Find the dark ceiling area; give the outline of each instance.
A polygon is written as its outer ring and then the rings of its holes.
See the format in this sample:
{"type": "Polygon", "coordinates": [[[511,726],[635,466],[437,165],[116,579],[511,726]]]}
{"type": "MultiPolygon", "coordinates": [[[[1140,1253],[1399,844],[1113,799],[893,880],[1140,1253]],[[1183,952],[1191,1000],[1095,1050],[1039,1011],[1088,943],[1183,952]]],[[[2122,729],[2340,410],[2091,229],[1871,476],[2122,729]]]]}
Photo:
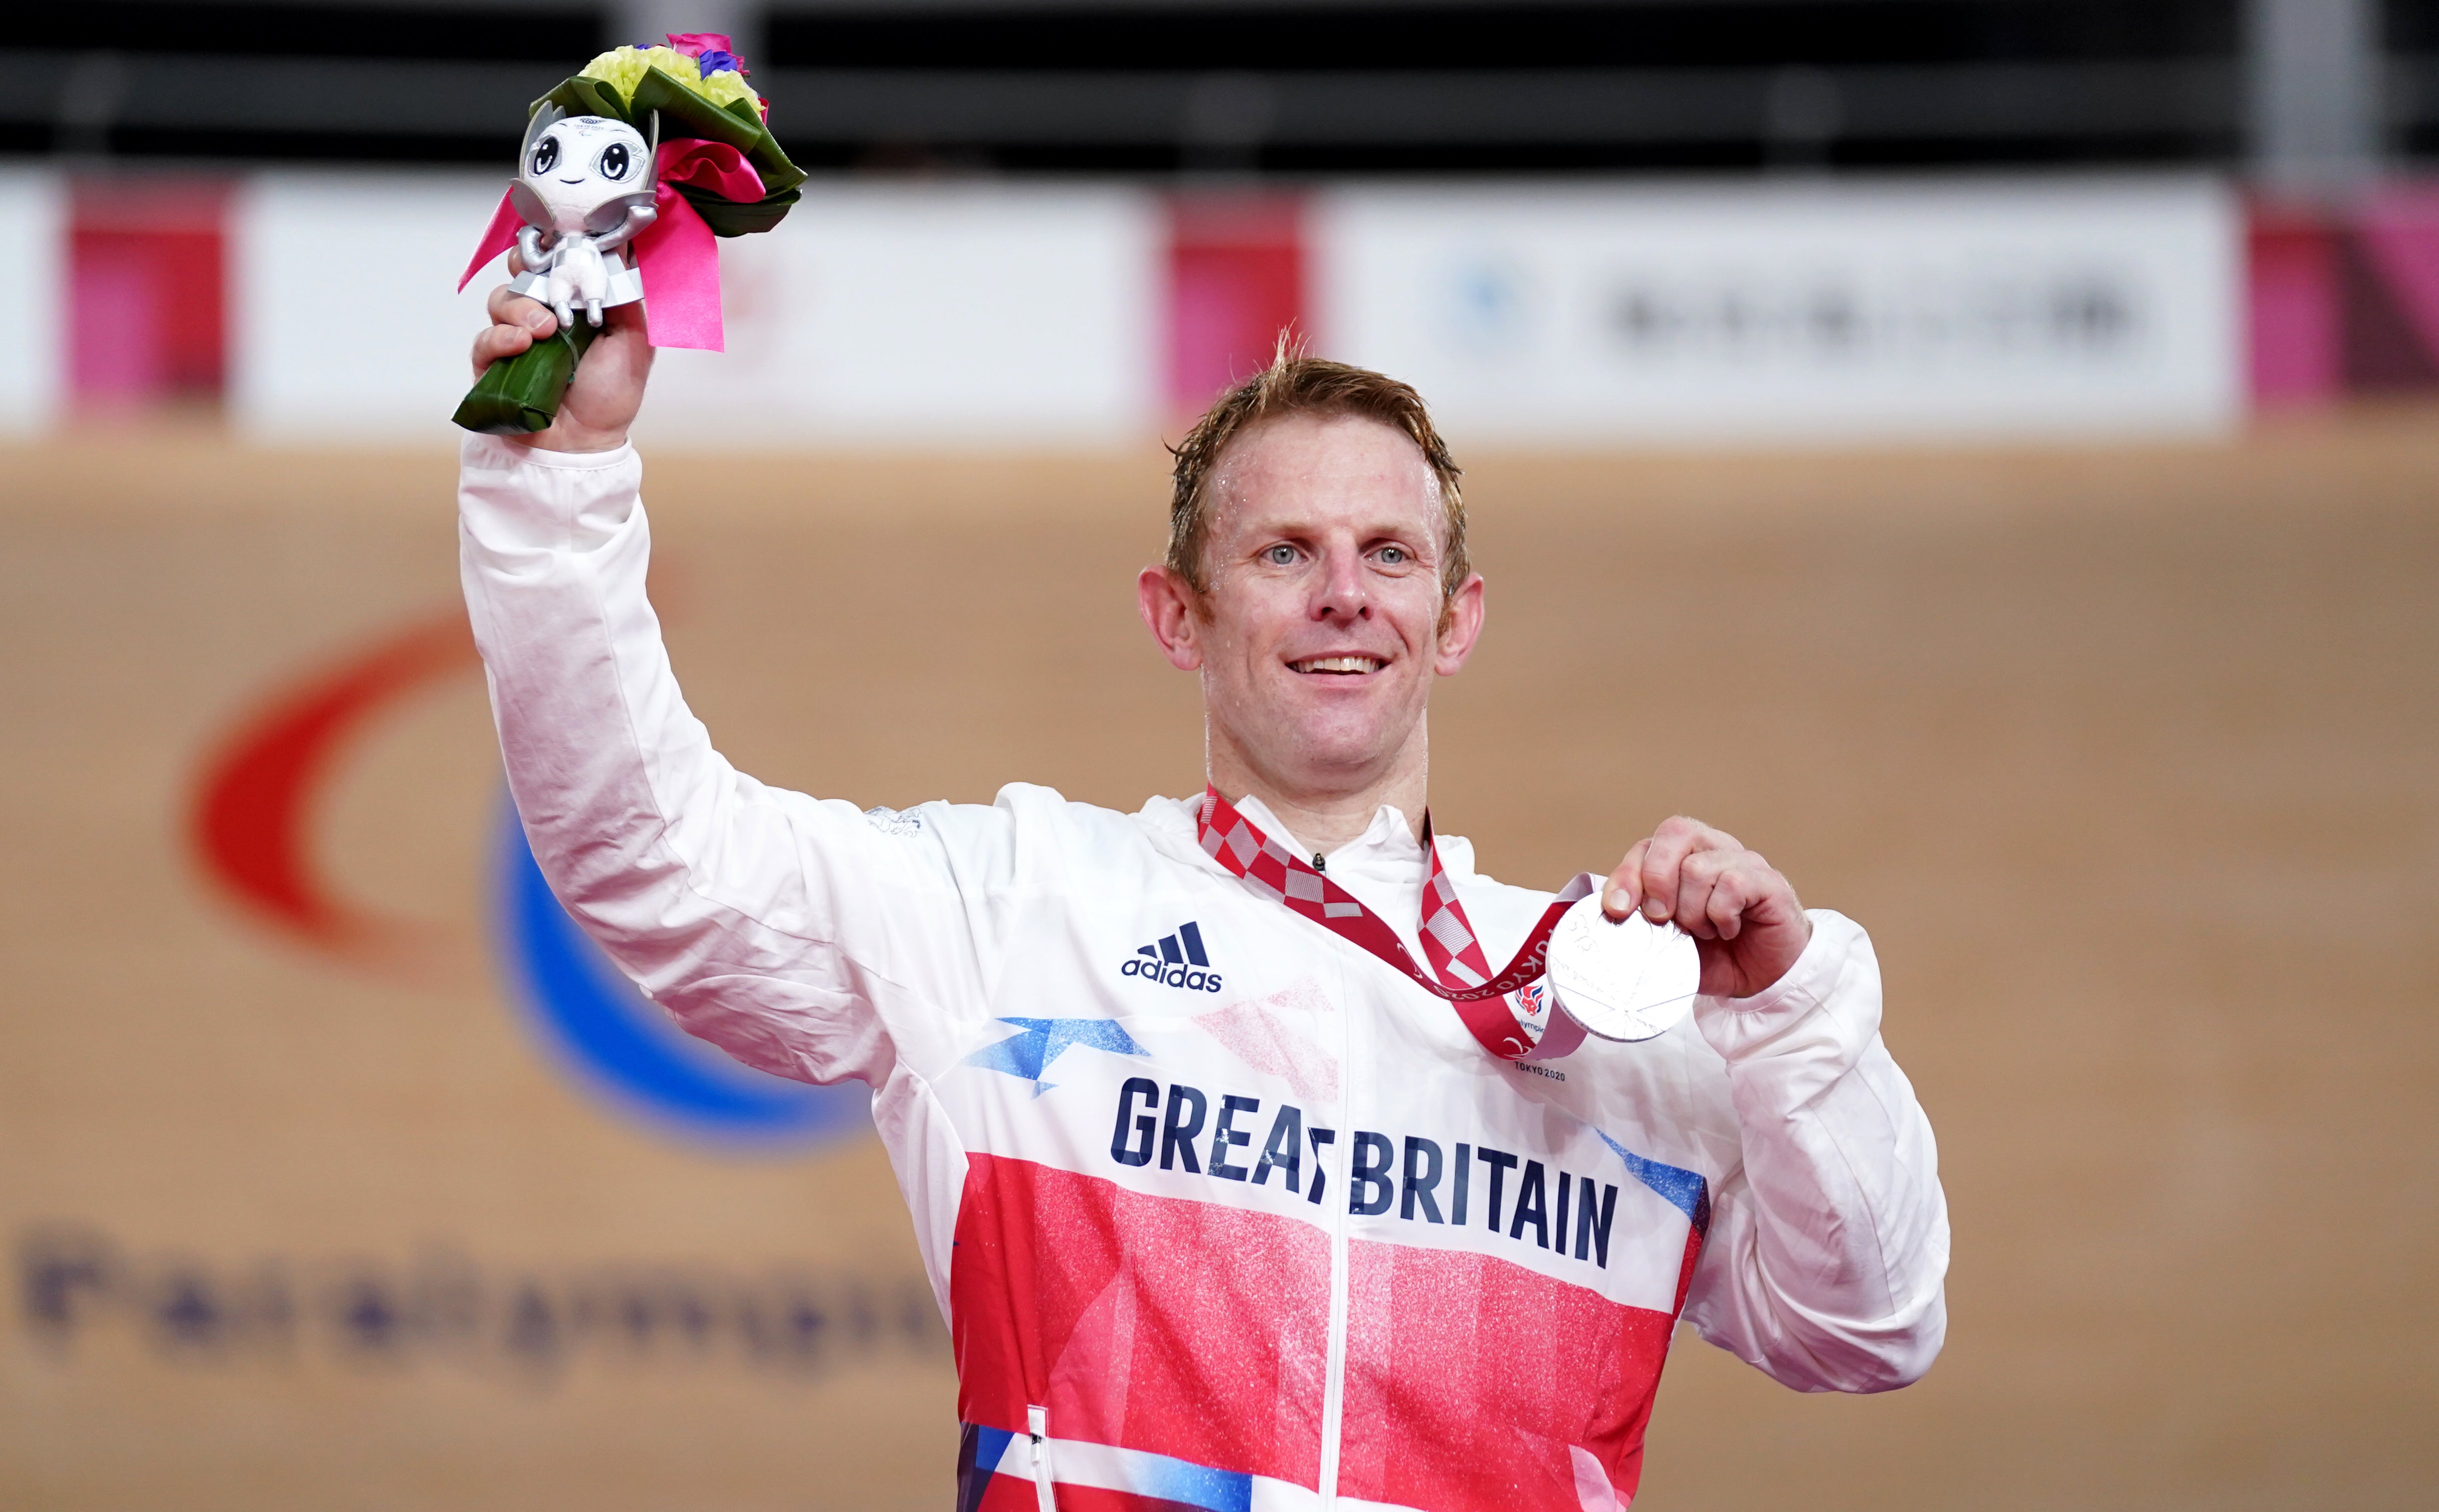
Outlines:
{"type": "MultiPolygon", "coordinates": [[[[1262,176],[2091,166],[2232,166],[2245,151],[2244,6],[2234,0],[1652,0],[1630,4],[945,4],[770,9],[752,67],[783,141],[805,167],[828,170],[1262,176]]],[[[525,103],[616,38],[607,10],[549,4],[512,23],[499,8],[429,6],[101,3],[22,16],[0,47],[0,151],[22,155],[309,162],[492,163],[513,151],[525,103]]],[[[2392,151],[2409,155],[2439,144],[2439,5],[2386,9],[2384,126],[2392,151]]]]}

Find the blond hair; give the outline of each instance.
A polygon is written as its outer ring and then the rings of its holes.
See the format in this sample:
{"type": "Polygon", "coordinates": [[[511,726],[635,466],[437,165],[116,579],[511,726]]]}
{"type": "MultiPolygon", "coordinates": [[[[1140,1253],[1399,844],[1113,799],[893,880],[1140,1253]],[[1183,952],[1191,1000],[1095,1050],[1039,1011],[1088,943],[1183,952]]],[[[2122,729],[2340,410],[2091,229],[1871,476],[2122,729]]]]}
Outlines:
{"type": "Polygon", "coordinates": [[[1367,369],[1306,355],[1290,330],[1281,330],[1269,366],[1223,393],[1170,451],[1174,460],[1167,565],[1199,593],[1206,591],[1205,558],[1209,528],[1208,489],[1212,472],[1230,443],[1263,421],[1293,415],[1361,417],[1397,430],[1416,443],[1434,478],[1443,509],[1442,593],[1446,603],[1470,575],[1459,470],[1433,423],[1422,399],[1410,385],[1367,369]]]}

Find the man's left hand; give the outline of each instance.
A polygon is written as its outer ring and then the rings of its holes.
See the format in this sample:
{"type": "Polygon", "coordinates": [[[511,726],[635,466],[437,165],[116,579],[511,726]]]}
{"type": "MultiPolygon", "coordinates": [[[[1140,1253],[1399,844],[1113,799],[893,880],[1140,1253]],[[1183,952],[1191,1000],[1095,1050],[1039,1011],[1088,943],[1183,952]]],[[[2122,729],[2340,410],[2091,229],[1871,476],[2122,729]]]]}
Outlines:
{"type": "Polygon", "coordinates": [[[1811,926],[1789,882],[1759,855],[1724,832],[1684,816],[1666,819],[1650,837],[1636,844],[1611,876],[1604,895],[1605,912],[1620,919],[1639,909],[1654,923],[1671,921],[1696,940],[1702,966],[1700,991],[1712,997],[1752,997],[1777,982],[1794,963],[1810,939],[1811,926]]]}

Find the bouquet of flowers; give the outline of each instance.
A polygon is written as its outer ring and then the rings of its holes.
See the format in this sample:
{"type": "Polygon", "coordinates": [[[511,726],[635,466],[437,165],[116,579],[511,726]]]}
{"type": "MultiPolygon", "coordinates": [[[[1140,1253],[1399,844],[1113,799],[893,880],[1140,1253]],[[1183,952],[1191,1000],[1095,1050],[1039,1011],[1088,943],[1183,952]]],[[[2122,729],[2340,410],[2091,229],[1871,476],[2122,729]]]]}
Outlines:
{"type": "Polygon", "coordinates": [[[603,309],[643,300],[651,345],[722,350],[716,239],[772,229],[797,201],[805,174],[785,156],[766,125],[767,105],[752,89],[726,36],[673,33],[662,46],[614,48],[532,104],[518,170],[458,287],[512,246],[525,266],[510,287],[554,306],[560,329],[523,353],[490,365],[459,406],[454,420],[466,429],[500,435],[538,431],[550,425],[578,362],[600,328],[603,309]]]}

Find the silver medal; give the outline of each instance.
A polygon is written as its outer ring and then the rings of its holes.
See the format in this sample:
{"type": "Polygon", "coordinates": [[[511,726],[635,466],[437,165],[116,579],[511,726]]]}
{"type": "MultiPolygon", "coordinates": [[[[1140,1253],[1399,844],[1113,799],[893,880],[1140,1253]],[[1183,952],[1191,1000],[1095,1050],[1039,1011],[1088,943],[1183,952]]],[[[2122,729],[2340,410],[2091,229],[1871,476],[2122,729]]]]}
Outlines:
{"type": "Polygon", "coordinates": [[[1612,921],[1605,913],[1600,890],[1575,902],[1554,929],[1547,954],[1547,981],[1561,1007],[1590,1034],[1607,1040],[1636,1042],[1661,1035],[1686,1017],[1699,988],[1700,963],[1694,940],[1671,923],[1651,924],[1640,913],[1612,921]]]}

